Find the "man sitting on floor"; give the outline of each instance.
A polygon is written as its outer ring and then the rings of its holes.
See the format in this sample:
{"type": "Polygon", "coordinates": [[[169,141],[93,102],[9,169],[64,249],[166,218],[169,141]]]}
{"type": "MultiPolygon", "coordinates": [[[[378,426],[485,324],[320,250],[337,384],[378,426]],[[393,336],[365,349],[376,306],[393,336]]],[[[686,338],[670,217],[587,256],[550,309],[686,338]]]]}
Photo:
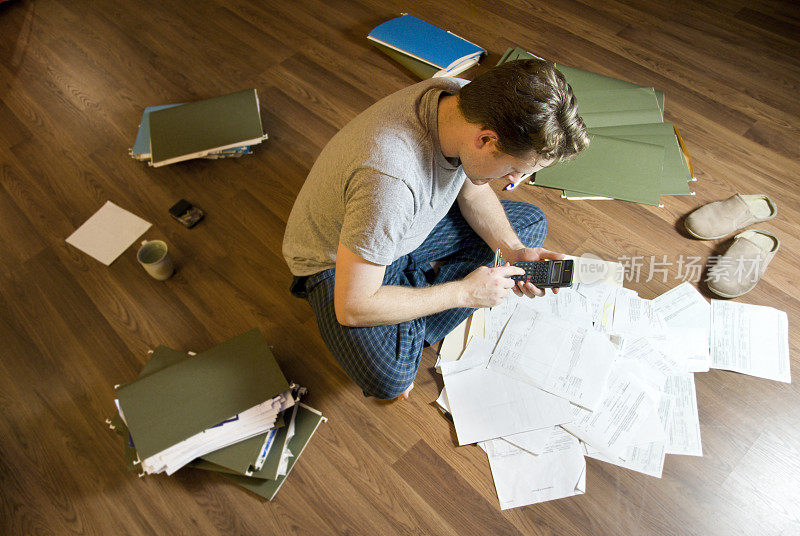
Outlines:
{"type": "Polygon", "coordinates": [[[526,175],[576,155],[590,142],[570,86],[552,63],[539,60],[517,60],[492,68],[471,82],[454,78],[432,78],[381,99],[352,120],[333,137],[316,160],[292,208],[283,243],[283,254],[293,274],[292,293],[311,302],[323,339],[341,366],[368,396],[384,399],[408,396],[419,367],[423,345],[438,342],[476,309],[498,305],[512,291],[532,298],[544,292],[528,283],[515,286],[509,276],[524,273],[516,266],[489,267],[497,247],[509,263],[564,257],[542,248],[546,233],[546,216],[533,204],[499,200],[488,183],[501,177],[516,184],[526,175]]]}

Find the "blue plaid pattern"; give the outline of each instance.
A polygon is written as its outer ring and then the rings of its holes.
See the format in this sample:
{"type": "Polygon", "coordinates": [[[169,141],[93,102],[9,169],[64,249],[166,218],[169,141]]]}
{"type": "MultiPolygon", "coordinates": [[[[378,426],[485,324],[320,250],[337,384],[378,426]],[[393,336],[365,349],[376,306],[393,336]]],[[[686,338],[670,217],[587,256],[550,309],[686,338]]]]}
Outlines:
{"type": "MultiPolygon", "coordinates": [[[[384,399],[395,398],[406,390],[417,374],[424,343],[432,344],[442,339],[472,313],[475,309],[462,308],[447,310],[439,313],[394,325],[367,327],[348,327],[337,322],[334,309],[334,293],[335,271],[330,269],[309,277],[305,284],[308,299],[314,311],[322,338],[342,368],[363,390],[364,395],[384,399]]],[[[434,228],[426,239],[416,250],[387,266],[383,284],[421,287],[461,279],[481,265],[488,265],[493,261],[494,253],[489,247],[470,227],[455,203],[448,213],[434,228]],[[445,262],[435,274],[429,263],[437,260],[445,262]]],[[[542,246],[546,235],[546,218],[541,209],[529,203],[503,200],[502,204],[511,223],[521,241],[529,247],[542,246]]]]}

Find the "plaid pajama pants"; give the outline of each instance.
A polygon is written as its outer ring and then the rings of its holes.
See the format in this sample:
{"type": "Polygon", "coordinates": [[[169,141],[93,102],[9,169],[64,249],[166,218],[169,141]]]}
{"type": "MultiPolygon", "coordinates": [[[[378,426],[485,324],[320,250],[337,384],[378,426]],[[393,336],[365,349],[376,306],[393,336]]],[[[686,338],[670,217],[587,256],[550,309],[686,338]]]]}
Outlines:
{"type": "MultiPolygon", "coordinates": [[[[330,269],[307,277],[295,278],[292,285],[292,293],[299,297],[307,298],[314,311],[322,338],[342,368],[361,388],[365,396],[386,399],[395,398],[405,391],[417,375],[424,343],[432,344],[442,339],[472,313],[474,309],[463,308],[453,309],[398,324],[367,327],[348,327],[337,322],[334,309],[335,269],[330,269]]],[[[421,287],[462,279],[479,266],[491,264],[495,254],[467,223],[455,202],[447,215],[435,226],[427,238],[416,250],[398,259],[386,268],[383,284],[421,287]],[[444,262],[436,274],[430,265],[431,260],[444,262]]],[[[502,204],[511,223],[521,241],[529,247],[542,246],[546,235],[546,218],[540,208],[528,203],[504,200],[502,204]]]]}

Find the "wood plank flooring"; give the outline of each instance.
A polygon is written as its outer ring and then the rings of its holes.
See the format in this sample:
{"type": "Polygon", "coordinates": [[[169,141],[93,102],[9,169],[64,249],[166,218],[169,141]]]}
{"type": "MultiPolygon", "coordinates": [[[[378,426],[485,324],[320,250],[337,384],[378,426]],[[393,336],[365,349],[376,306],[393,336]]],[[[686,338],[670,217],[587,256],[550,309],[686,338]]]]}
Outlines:
{"type": "Polygon", "coordinates": [[[696,196],[663,197],[663,209],[615,201],[565,201],[557,191],[525,186],[501,196],[539,204],[549,217],[548,248],[575,254],[590,252],[611,259],[642,257],[641,276],[625,283],[649,299],[678,284],[687,274],[678,259],[721,253],[730,241],[692,241],[682,229],[682,218],[695,207],[738,193],[768,193],[779,204],[778,218],[758,226],[780,236],[782,248],[755,290],[736,301],[779,307],[789,314],[792,366],[798,371],[800,211],[800,11],[795,2],[772,0],[629,0],[380,2],[376,0],[202,1],[13,0],[0,7],[0,534],[599,535],[787,535],[800,533],[800,396],[799,387],[720,371],[696,375],[704,457],[668,456],[661,480],[589,460],[586,495],[500,512],[485,454],[476,447],[457,447],[451,426],[432,405],[443,383],[433,371],[435,348],[426,349],[411,400],[394,404],[365,399],[324,347],[308,304],[288,295],[290,274],[280,254],[284,223],[311,164],[327,140],[363,108],[418,80],[368,44],[365,36],[376,24],[407,11],[484,46],[490,52],[480,66],[464,73],[468,79],[495,63],[508,46],[519,46],[555,61],[659,89],[666,94],[666,119],[678,124],[694,159],[696,196]],[[308,402],[329,417],[271,504],[214,475],[192,470],[140,479],[125,472],[119,439],[103,423],[113,412],[113,385],[133,379],[156,344],[200,351],[254,327],[262,329],[287,377],[309,388],[308,402]],[[128,157],[144,106],[195,100],[256,87],[269,140],[241,159],[190,162],[153,169],[128,157]],[[108,199],[153,223],[145,238],[167,240],[178,265],[178,273],[165,284],[148,278],[136,261],[133,247],[107,268],[63,241],[108,199]],[[206,210],[206,220],[190,231],[171,220],[166,209],[183,196],[206,210]],[[668,260],[667,274],[650,273],[651,261],[668,260]]]}

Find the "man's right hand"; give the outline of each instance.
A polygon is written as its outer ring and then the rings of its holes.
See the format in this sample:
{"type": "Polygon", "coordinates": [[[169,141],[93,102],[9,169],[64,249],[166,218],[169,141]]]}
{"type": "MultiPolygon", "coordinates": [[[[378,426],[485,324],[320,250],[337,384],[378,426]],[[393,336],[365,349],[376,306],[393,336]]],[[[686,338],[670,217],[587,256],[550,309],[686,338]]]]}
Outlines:
{"type": "Polygon", "coordinates": [[[524,275],[524,269],[510,265],[506,265],[492,268],[483,266],[476,269],[461,281],[462,287],[464,307],[475,308],[493,307],[500,304],[510,293],[515,284],[510,275],[524,275]]]}

